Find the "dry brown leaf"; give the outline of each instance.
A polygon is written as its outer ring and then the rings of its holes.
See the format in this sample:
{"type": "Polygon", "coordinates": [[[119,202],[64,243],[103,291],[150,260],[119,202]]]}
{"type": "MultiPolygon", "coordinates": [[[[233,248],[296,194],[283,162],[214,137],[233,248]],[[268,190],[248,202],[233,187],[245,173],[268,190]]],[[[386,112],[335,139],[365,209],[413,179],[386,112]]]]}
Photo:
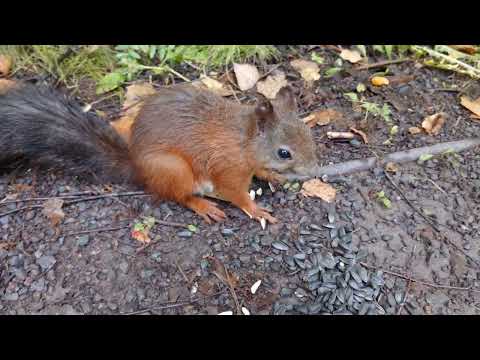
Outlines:
{"type": "Polygon", "coordinates": [[[392,173],[396,173],[398,170],[398,166],[397,164],[392,162],[388,162],[385,167],[385,170],[392,173]]]}
{"type": "Polygon", "coordinates": [[[11,242],[6,241],[8,242],[0,242],[0,250],[7,250],[7,251],[11,249],[15,248],[16,244],[17,245],[15,241],[9,241],[11,242]]]}
{"type": "Polygon", "coordinates": [[[229,96],[233,94],[232,90],[227,88],[224,84],[212,78],[206,76],[202,76],[199,81],[211,91],[222,97],[229,96]]]}
{"type": "Polygon", "coordinates": [[[53,226],[57,226],[62,219],[63,219],[65,215],[62,209],[62,208],[64,201],[61,199],[57,198],[53,198],[46,201],[43,206],[43,213],[50,221],[52,225],[53,226]]]}
{"type": "Polygon", "coordinates": [[[433,136],[438,135],[443,126],[445,122],[447,117],[446,113],[441,112],[443,113],[439,113],[429,116],[427,116],[422,123],[422,127],[429,135],[433,136]]]}
{"type": "Polygon", "coordinates": [[[350,132],[327,132],[327,134],[326,134],[329,139],[354,139],[354,134],[350,132]]]}
{"type": "Polygon", "coordinates": [[[147,244],[151,242],[151,240],[149,236],[148,231],[133,230],[131,233],[132,237],[136,240],[144,244],[147,244]]]}
{"type": "Polygon", "coordinates": [[[235,288],[238,284],[239,280],[238,277],[233,274],[230,274],[227,270],[225,266],[220,260],[215,257],[207,257],[213,261],[213,270],[212,272],[224,283],[232,288],[235,288]]]}
{"type": "Polygon", "coordinates": [[[311,197],[317,197],[329,203],[335,199],[336,194],[336,190],[330,185],[325,183],[318,179],[313,179],[303,183],[301,192],[304,196],[311,197]]]}
{"type": "Polygon", "coordinates": [[[422,131],[423,130],[417,127],[410,127],[408,130],[411,135],[415,135],[421,133],[422,131]]]}
{"type": "Polygon", "coordinates": [[[269,75],[266,79],[257,83],[257,92],[263,95],[268,99],[275,99],[277,94],[280,89],[288,85],[284,72],[279,71],[275,74],[269,75]]]}
{"type": "Polygon", "coordinates": [[[405,84],[414,80],[416,76],[412,75],[398,75],[396,76],[390,76],[386,77],[388,80],[390,85],[398,85],[405,84]]]}
{"type": "Polygon", "coordinates": [[[319,71],[320,71],[318,64],[314,62],[301,59],[296,59],[298,60],[294,60],[290,63],[293,68],[300,73],[303,79],[308,82],[312,82],[321,78],[320,77],[319,71]]]}
{"type": "Polygon", "coordinates": [[[461,105],[468,109],[469,110],[474,114],[479,117],[480,117],[480,97],[475,100],[470,99],[469,97],[464,95],[465,96],[461,96],[461,105]]]}
{"type": "Polygon", "coordinates": [[[364,141],[365,144],[368,144],[368,138],[367,136],[363,131],[355,129],[356,128],[351,127],[350,130],[354,133],[361,136],[363,141],[364,141]]]}
{"type": "Polygon", "coordinates": [[[449,46],[458,51],[466,53],[472,55],[476,53],[476,49],[474,45],[449,45],[449,46]]]}
{"type": "Polygon", "coordinates": [[[335,110],[331,109],[326,109],[311,113],[310,115],[301,120],[305,123],[310,127],[314,127],[316,124],[321,126],[328,125],[332,121],[336,120],[343,117],[343,114],[335,110]]]}
{"type": "Polygon", "coordinates": [[[240,90],[245,91],[250,89],[254,87],[258,81],[260,77],[259,71],[254,65],[248,64],[240,64],[234,63],[233,68],[237,81],[238,87],[239,85],[240,90]]]}
{"type": "Polygon", "coordinates": [[[346,60],[350,62],[351,63],[356,63],[362,60],[362,56],[361,55],[358,51],[354,50],[345,49],[341,51],[342,52],[338,55],[344,60],[346,60]]]}
{"type": "Polygon", "coordinates": [[[15,82],[11,80],[5,79],[0,79],[0,95],[4,94],[5,93],[11,88],[15,85],[15,82]]]}
{"type": "Polygon", "coordinates": [[[7,76],[11,69],[12,64],[12,60],[10,56],[4,55],[0,55],[0,76],[7,76]]]}
{"type": "Polygon", "coordinates": [[[377,76],[375,76],[371,78],[371,81],[372,85],[377,86],[384,86],[389,85],[389,80],[385,77],[377,76]]]}
{"type": "Polygon", "coordinates": [[[22,192],[29,191],[33,188],[32,187],[31,185],[21,184],[15,184],[15,190],[18,192],[22,192]]]}

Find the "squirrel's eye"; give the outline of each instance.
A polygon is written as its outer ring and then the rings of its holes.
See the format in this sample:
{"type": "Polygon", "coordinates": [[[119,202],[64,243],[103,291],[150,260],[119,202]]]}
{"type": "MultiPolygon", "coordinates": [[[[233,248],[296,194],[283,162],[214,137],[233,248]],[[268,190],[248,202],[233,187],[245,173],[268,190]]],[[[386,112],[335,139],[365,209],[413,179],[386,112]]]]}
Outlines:
{"type": "Polygon", "coordinates": [[[279,149],[278,152],[278,156],[282,159],[291,159],[291,154],[288,150],[284,149],[279,149]]]}

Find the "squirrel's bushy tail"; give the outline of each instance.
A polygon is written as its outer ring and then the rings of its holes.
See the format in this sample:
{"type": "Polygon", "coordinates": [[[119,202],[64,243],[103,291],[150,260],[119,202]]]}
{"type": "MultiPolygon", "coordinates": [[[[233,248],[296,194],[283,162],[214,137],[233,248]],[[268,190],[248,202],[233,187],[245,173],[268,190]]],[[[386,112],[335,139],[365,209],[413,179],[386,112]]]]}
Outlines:
{"type": "Polygon", "coordinates": [[[19,161],[26,164],[53,169],[64,170],[68,173],[82,175],[91,174],[100,179],[112,181],[130,181],[131,169],[129,158],[128,145],[105,120],[91,114],[84,113],[79,105],[65,95],[47,87],[21,83],[0,96],[0,167],[19,161]]]}

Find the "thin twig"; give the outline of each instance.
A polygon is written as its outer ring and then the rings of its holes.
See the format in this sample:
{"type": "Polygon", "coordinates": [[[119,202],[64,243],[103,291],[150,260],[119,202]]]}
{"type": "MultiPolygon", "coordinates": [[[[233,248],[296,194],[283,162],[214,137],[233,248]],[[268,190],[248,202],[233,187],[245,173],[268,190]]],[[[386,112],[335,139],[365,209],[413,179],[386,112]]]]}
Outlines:
{"type": "Polygon", "coordinates": [[[227,278],[227,282],[232,296],[234,300],[237,309],[237,313],[240,314],[241,314],[241,308],[234,288],[230,279],[230,276],[224,263],[223,265],[227,278]]]}
{"type": "Polygon", "coordinates": [[[448,194],[437,184],[431,179],[427,177],[425,177],[426,180],[430,182],[440,191],[445,195],[448,196],[448,194]]]}
{"type": "Polygon", "coordinates": [[[385,170],[384,174],[386,177],[396,190],[402,197],[408,205],[426,221],[436,232],[440,233],[439,229],[433,221],[424,214],[414,205],[411,202],[406,196],[401,189],[397,186],[393,180],[388,174],[385,170]]]}
{"type": "Polygon", "coordinates": [[[39,205],[34,205],[32,206],[27,206],[15,209],[7,212],[1,213],[0,214],[0,218],[16,213],[22,211],[32,209],[43,208],[43,206],[39,205]]]}
{"type": "Polygon", "coordinates": [[[166,309],[179,307],[188,305],[199,302],[199,301],[208,299],[224,293],[225,291],[223,290],[221,291],[205,297],[203,298],[199,298],[188,301],[180,302],[182,303],[174,302],[169,302],[156,306],[136,311],[127,313],[120,313],[120,315],[136,315],[158,310],[162,310],[166,309]]]}
{"type": "Polygon", "coordinates": [[[66,202],[63,206],[79,203],[81,202],[95,200],[104,198],[115,197],[136,196],[151,196],[142,191],[133,191],[135,192],[114,193],[104,194],[88,197],[78,199],[66,202]]]}
{"type": "Polygon", "coordinates": [[[381,61],[376,63],[364,65],[354,68],[356,70],[367,70],[369,69],[381,67],[394,64],[402,63],[412,61],[414,60],[406,58],[403,59],[389,60],[385,61],[381,61]]]}
{"type": "MultiPolygon", "coordinates": [[[[401,315],[401,313],[405,304],[406,303],[410,287],[412,281],[410,278],[407,282],[407,283],[404,295],[403,300],[399,305],[398,312],[397,310],[397,315],[401,315]]],[[[413,248],[410,256],[408,261],[407,262],[407,268],[411,268],[411,265],[416,248],[416,243],[413,248]]],[[[410,274],[409,277],[411,277],[410,274]]]]}
{"type": "Polygon", "coordinates": [[[415,279],[406,275],[394,272],[380,268],[361,262],[362,265],[368,268],[381,271],[387,274],[408,280],[420,284],[430,287],[439,289],[443,289],[463,291],[470,291],[480,293],[480,289],[476,289],[471,287],[458,287],[454,286],[444,285],[435,284],[420,280],[415,279]]]}
{"type": "Polygon", "coordinates": [[[192,284],[191,283],[191,282],[186,275],[180,265],[177,258],[176,260],[175,258],[175,263],[179,271],[184,278],[188,285],[192,284]]]}
{"type": "Polygon", "coordinates": [[[119,230],[130,227],[128,226],[130,225],[124,225],[124,226],[108,228],[98,228],[87,230],[76,232],[59,235],[65,237],[69,236],[73,236],[85,234],[102,232],[106,232],[119,230]]]}

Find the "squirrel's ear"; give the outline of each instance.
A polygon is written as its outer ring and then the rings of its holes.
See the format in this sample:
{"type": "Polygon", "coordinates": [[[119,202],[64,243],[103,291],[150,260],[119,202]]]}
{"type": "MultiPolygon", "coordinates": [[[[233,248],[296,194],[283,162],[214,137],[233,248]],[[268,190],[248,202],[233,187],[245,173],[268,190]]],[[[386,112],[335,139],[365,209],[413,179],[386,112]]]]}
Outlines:
{"type": "Polygon", "coordinates": [[[297,105],[295,96],[291,87],[287,86],[285,86],[279,90],[273,102],[274,102],[274,106],[281,108],[284,112],[293,112],[297,111],[297,105]]]}
{"type": "Polygon", "coordinates": [[[271,102],[266,99],[261,99],[255,109],[255,112],[257,124],[260,130],[263,131],[267,128],[273,126],[275,122],[275,113],[271,102]]]}

